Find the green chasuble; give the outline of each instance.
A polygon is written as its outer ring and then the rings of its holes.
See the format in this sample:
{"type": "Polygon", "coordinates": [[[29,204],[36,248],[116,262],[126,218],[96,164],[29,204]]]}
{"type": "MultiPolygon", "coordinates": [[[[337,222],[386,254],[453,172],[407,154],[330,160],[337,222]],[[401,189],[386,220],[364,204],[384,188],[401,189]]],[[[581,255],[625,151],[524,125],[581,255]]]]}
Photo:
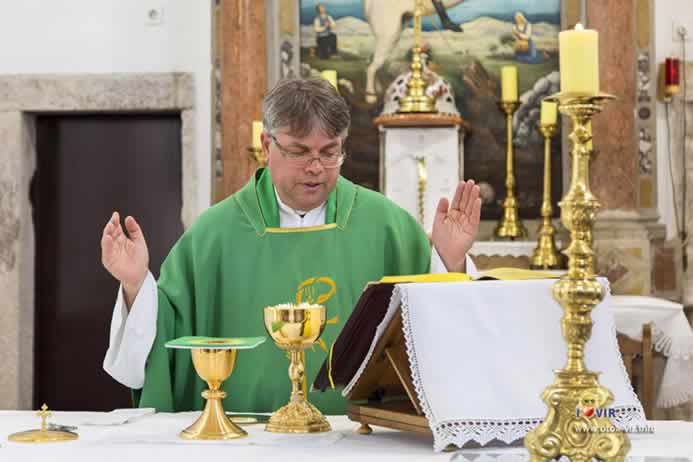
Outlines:
{"type": "MultiPolygon", "coordinates": [[[[428,273],[430,263],[430,244],[423,230],[410,214],[380,194],[356,185],[341,177],[327,200],[326,225],[306,228],[279,228],[279,211],[269,169],[260,169],[241,190],[205,211],[177,242],[162,265],[158,285],[158,310],[156,338],[147,361],[144,387],[134,393],[139,407],[153,407],[160,411],[202,410],[204,403],[201,393],[207,386],[197,375],[192,364],[190,351],[165,349],[164,343],[177,337],[193,335],[224,337],[266,336],[262,311],[265,306],[298,301],[320,303],[326,306],[328,323],[321,338],[322,342],[306,352],[306,377],[310,385],[367,283],[388,275],[428,273]]],[[[269,339],[257,349],[239,351],[235,369],[224,385],[227,396],[224,401],[225,409],[240,412],[271,412],[288,402],[291,391],[287,352],[280,349],[269,339]]],[[[324,392],[308,392],[308,399],[326,414],[345,414],[346,403],[338,389],[324,392]]]]}

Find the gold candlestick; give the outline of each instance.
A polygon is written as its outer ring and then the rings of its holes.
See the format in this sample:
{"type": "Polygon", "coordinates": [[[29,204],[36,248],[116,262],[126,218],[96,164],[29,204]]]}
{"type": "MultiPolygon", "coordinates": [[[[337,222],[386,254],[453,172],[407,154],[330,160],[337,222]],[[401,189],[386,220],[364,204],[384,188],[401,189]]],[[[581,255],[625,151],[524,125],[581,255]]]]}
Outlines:
{"type": "Polygon", "coordinates": [[[414,23],[414,46],[412,50],[412,61],[411,66],[412,76],[407,84],[408,92],[406,96],[400,99],[399,104],[399,113],[419,113],[436,112],[434,99],[425,93],[426,85],[422,73],[423,67],[421,55],[422,29],[421,23],[422,11],[422,0],[415,0],[414,23]]]}
{"type": "Polygon", "coordinates": [[[551,197],[551,139],[557,131],[557,124],[540,124],[539,129],[544,137],[545,141],[544,158],[544,182],[543,201],[541,209],[542,223],[539,229],[537,246],[534,251],[530,263],[530,267],[534,269],[552,269],[563,268],[565,263],[565,257],[557,251],[555,240],[556,231],[552,221],[552,217],[553,211],[551,197]]]}
{"type": "Polygon", "coordinates": [[[425,214],[424,207],[425,192],[427,180],[426,160],[424,156],[420,156],[415,158],[417,163],[418,187],[418,204],[419,220],[422,227],[424,226],[424,218],[425,214]]]}
{"type": "Polygon", "coordinates": [[[512,133],[512,115],[519,105],[518,101],[501,101],[500,106],[506,115],[507,127],[507,146],[506,169],[506,197],[503,202],[503,215],[494,232],[496,237],[514,240],[515,239],[527,236],[527,230],[521,222],[518,216],[518,208],[515,196],[515,182],[513,160],[512,133]]]}
{"type": "Polygon", "coordinates": [[[259,167],[265,167],[267,164],[267,158],[262,147],[249,147],[247,149],[250,155],[257,163],[259,167]]]}
{"type": "Polygon", "coordinates": [[[629,439],[623,431],[615,431],[606,411],[614,399],[613,394],[598,383],[598,373],[587,370],[584,363],[584,348],[591,335],[592,327],[591,310],[603,299],[604,291],[594,274],[592,230],[596,212],[601,205],[589,188],[589,163],[593,151],[586,146],[591,139],[586,125],[613,96],[602,94],[595,96],[580,96],[559,93],[549,99],[560,103],[560,112],[571,117],[574,129],[570,137],[573,142],[571,188],[560,203],[562,223],[571,231],[571,243],[565,252],[569,259],[569,271],[554,285],[553,294],[565,309],[561,322],[562,332],[568,346],[567,364],[555,373],[555,382],[543,391],[542,398],[549,408],[545,421],[526,435],[524,442],[532,461],[546,461],[566,456],[573,461],[587,461],[593,458],[604,461],[623,461],[630,447],[629,439]]]}

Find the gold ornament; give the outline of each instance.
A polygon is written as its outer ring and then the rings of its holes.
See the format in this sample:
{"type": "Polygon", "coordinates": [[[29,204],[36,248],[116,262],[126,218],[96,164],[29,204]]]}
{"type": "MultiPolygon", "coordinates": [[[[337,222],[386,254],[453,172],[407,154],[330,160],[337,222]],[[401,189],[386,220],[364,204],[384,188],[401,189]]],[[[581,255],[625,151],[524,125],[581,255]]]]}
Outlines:
{"type": "Polygon", "coordinates": [[[502,204],[503,210],[503,214],[494,232],[495,236],[502,239],[508,239],[513,240],[523,238],[527,236],[527,231],[518,216],[518,205],[515,196],[515,182],[512,137],[512,116],[519,104],[517,101],[501,101],[500,106],[506,115],[507,140],[506,163],[506,196],[502,204]]]}
{"type": "Polygon", "coordinates": [[[284,304],[264,308],[265,328],[279,348],[289,351],[290,357],[289,376],[292,382],[292,391],[289,403],[274,412],[266,426],[266,431],[281,433],[309,433],[326,432],[331,430],[329,423],[317,408],[308,402],[301,386],[304,378],[304,350],[313,346],[322,333],[326,324],[326,310],[324,306],[311,304],[284,304]]]}
{"type": "Polygon", "coordinates": [[[423,66],[421,54],[422,52],[422,28],[421,24],[422,10],[422,0],[415,0],[414,23],[414,46],[412,50],[411,77],[407,84],[408,92],[406,96],[399,100],[399,113],[425,113],[436,112],[434,99],[425,93],[426,87],[422,72],[423,66]]]}
{"type": "Polygon", "coordinates": [[[614,399],[612,393],[598,383],[598,374],[587,370],[584,363],[584,346],[591,336],[592,327],[591,310],[604,298],[603,288],[596,279],[594,271],[592,230],[596,212],[601,205],[589,188],[589,162],[593,151],[586,145],[592,138],[586,126],[591,118],[600,111],[606,102],[615,98],[609,95],[583,96],[560,93],[548,99],[558,102],[560,112],[571,117],[574,129],[570,137],[573,142],[571,188],[560,203],[562,221],[571,233],[571,243],[565,252],[569,259],[568,272],[554,285],[553,294],[565,309],[561,322],[562,332],[568,346],[568,358],[565,367],[555,372],[555,382],[544,390],[542,398],[549,408],[545,420],[526,435],[524,442],[532,461],[546,461],[566,456],[573,462],[589,461],[593,458],[604,461],[623,461],[630,447],[629,437],[622,431],[616,430],[605,412],[614,399]]]}
{"type": "Polygon", "coordinates": [[[37,414],[41,419],[41,426],[39,430],[31,430],[12,434],[8,438],[9,441],[27,443],[40,443],[63,442],[77,440],[79,435],[70,431],[54,430],[50,430],[47,428],[46,419],[52,415],[45,402],[37,414]]]}
{"type": "Polygon", "coordinates": [[[555,238],[556,231],[552,221],[553,210],[551,199],[551,151],[550,146],[552,137],[557,131],[557,124],[546,124],[539,125],[539,129],[544,137],[545,141],[544,158],[544,182],[543,201],[541,209],[542,223],[539,228],[537,245],[530,260],[530,267],[533,269],[556,269],[563,268],[565,264],[565,257],[556,249],[555,238]]]}

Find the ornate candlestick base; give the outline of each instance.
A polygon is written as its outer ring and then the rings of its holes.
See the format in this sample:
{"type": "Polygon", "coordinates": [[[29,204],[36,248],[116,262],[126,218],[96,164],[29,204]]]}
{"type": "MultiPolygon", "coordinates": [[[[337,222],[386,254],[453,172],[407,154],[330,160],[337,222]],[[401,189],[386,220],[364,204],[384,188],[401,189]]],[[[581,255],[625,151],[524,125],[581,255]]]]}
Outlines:
{"type": "Polygon", "coordinates": [[[512,115],[519,105],[518,101],[501,101],[500,106],[506,115],[507,137],[506,168],[506,197],[503,202],[503,214],[494,232],[495,237],[503,239],[518,239],[526,237],[528,233],[526,229],[519,218],[517,201],[515,197],[515,181],[513,159],[512,136],[512,115]]]}
{"type": "Polygon", "coordinates": [[[573,122],[572,179],[570,189],[561,202],[562,221],[571,233],[571,243],[565,252],[569,258],[568,273],[554,285],[553,293],[564,309],[561,325],[563,336],[568,346],[568,357],[566,365],[555,373],[555,382],[543,392],[542,398],[549,408],[544,422],[527,434],[524,441],[532,461],[546,461],[566,456],[575,462],[590,461],[593,457],[605,461],[623,461],[630,447],[629,439],[624,432],[616,429],[610,421],[609,405],[615,400],[612,393],[598,383],[597,373],[588,371],[584,364],[584,348],[591,335],[592,327],[591,311],[603,298],[604,292],[594,273],[592,230],[596,212],[601,205],[589,188],[589,161],[593,152],[586,144],[592,139],[586,125],[612,96],[608,95],[587,96],[558,93],[548,99],[558,102],[561,113],[570,116],[573,122]]]}
{"type": "Polygon", "coordinates": [[[543,201],[541,209],[542,223],[539,228],[537,245],[530,260],[530,268],[535,269],[556,269],[565,267],[565,257],[556,249],[555,238],[556,231],[552,221],[553,210],[551,200],[551,154],[550,145],[552,136],[557,132],[557,124],[551,124],[549,125],[540,125],[539,129],[543,135],[545,140],[544,173],[544,182],[543,201]]]}

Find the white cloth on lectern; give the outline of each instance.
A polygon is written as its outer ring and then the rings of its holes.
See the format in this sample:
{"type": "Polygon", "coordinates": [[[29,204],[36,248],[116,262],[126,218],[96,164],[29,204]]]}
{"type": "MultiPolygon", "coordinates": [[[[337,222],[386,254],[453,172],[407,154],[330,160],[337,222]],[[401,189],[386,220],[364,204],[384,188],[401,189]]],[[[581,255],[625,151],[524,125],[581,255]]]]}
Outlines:
{"type": "MultiPolygon", "coordinates": [[[[434,448],[439,451],[449,444],[461,446],[471,440],[484,445],[495,438],[508,443],[521,438],[544,418],[548,407],[539,399],[544,389],[554,381],[553,370],[564,367],[567,356],[567,348],[561,333],[560,319],[564,311],[552,295],[553,280],[527,281],[481,281],[475,282],[399,284],[395,287],[387,315],[381,326],[386,326],[401,304],[402,322],[413,379],[419,401],[434,435],[434,448]]],[[[607,294],[592,314],[594,322],[592,337],[586,346],[585,360],[587,368],[601,373],[599,382],[612,391],[616,400],[612,405],[618,415],[613,422],[619,426],[645,424],[642,407],[632,389],[618,348],[612,312],[609,307],[610,298],[607,294]]],[[[355,384],[362,371],[360,370],[344,391],[346,395],[355,384]]],[[[383,330],[379,327],[371,346],[376,344],[383,330]]],[[[608,292],[607,281],[600,279],[602,284],[608,292]]]]}
{"type": "Polygon", "coordinates": [[[652,335],[653,349],[667,357],[656,400],[656,407],[667,408],[677,406],[687,402],[693,399],[693,330],[686,317],[682,304],[659,298],[644,296],[613,296],[614,316],[618,331],[638,341],[642,341],[642,331],[644,323],[652,323],[652,335]]]}
{"type": "MultiPolygon", "coordinates": [[[[156,282],[149,271],[147,276],[134,301],[129,314],[124,301],[122,285],[119,289],[112,317],[109,344],[103,363],[104,370],[121,384],[133,389],[140,389],[144,386],[146,361],[151,350],[156,334],[156,325],[158,305],[158,294],[156,282]]],[[[287,228],[309,227],[325,224],[326,205],[324,204],[308,212],[297,211],[284,204],[275,191],[279,207],[280,227],[287,228]]],[[[447,273],[446,268],[434,246],[431,257],[431,273],[447,273]]],[[[466,256],[466,272],[473,276],[477,276],[478,272],[471,258],[466,256]]]]}

